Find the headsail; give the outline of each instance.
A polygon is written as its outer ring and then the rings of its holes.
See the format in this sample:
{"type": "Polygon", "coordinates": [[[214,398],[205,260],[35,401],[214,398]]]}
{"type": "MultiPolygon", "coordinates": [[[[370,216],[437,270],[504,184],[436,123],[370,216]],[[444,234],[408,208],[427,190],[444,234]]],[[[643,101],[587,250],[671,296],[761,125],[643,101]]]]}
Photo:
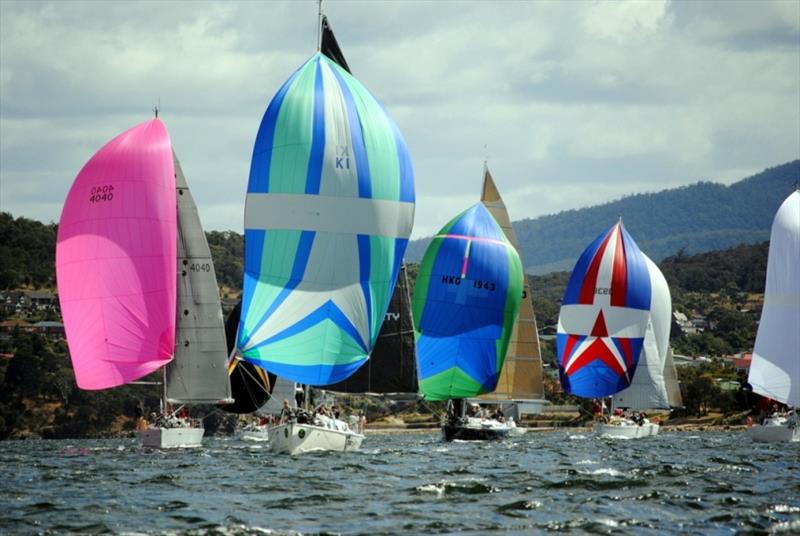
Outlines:
{"type": "Polygon", "coordinates": [[[665,363],[663,374],[670,407],[675,408],[683,407],[683,401],[677,372],[673,357],[673,352],[670,346],[667,351],[667,357],[665,363]]]}
{"type": "MultiPolygon", "coordinates": [[[[502,371],[495,390],[481,397],[485,399],[500,400],[512,400],[539,399],[544,397],[543,377],[539,338],[533,306],[531,289],[528,278],[524,275],[522,298],[517,319],[514,326],[502,371]]],[[[520,256],[524,271],[524,263],[518,241],[505,205],[487,167],[485,170],[481,201],[504,231],[505,235],[520,256]]]]}
{"type": "Polygon", "coordinates": [[[326,390],[339,392],[387,394],[392,393],[418,393],[418,387],[414,329],[406,268],[404,264],[401,269],[395,289],[375,346],[368,360],[352,375],[344,381],[325,386],[326,390]]]}
{"type": "Polygon", "coordinates": [[[345,379],[362,365],[373,348],[390,299],[413,223],[414,203],[413,173],[407,149],[396,125],[373,96],[351,74],[319,52],[297,70],[273,98],[262,121],[254,148],[245,212],[245,270],[242,317],[236,346],[244,359],[287,379],[311,385],[325,385],[345,379]]]}
{"type": "Polygon", "coordinates": [[[582,254],[572,272],[562,301],[557,332],[557,358],[562,386],[568,393],[591,398],[609,396],[629,386],[639,359],[651,306],[651,287],[649,271],[643,255],[620,221],[598,236],[582,254]]]}
{"type": "Polygon", "coordinates": [[[451,220],[432,240],[420,266],[413,301],[421,392],[429,401],[471,397],[494,390],[504,361],[521,300],[523,275],[521,262],[515,249],[484,205],[478,203],[451,220]]]}
{"type": "Polygon", "coordinates": [[[669,345],[669,335],[671,323],[672,305],[670,292],[666,280],[657,265],[646,255],[642,254],[648,268],[652,293],[651,308],[641,353],[631,385],[614,395],[613,403],[614,407],[625,407],[637,410],[658,409],[665,409],[671,406],[664,375],[669,345]]]}
{"type": "Polygon", "coordinates": [[[110,141],[88,161],[78,175],[67,196],[59,225],[56,254],[56,263],[59,297],[71,356],[78,386],[83,389],[103,389],[128,383],[156,370],[171,360],[175,345],[176,299],[176,209],[175,172],[169,134],[160,120],[153,119],[131,128],[110,141]]]}
{"type": "Polygon", "coordinates": [[[168,401],[175,403],[214,403],[232,398],[226,370],[227,356],[223,319],[218,286],[211,254],[195,203],[178,160],[173,151],[173,155],[177,193],[177,237],[178,275],[176,337],[174,360],[166,368],[166,396],[168,401]]]}
{"type": "Polygon", "coordinates": [[[768,257],[764,302],[748,378],[754,392],[793,407],[800,407],[800,189],[791,194],[782,204],[776,214],[772,225],[768,257]]]}

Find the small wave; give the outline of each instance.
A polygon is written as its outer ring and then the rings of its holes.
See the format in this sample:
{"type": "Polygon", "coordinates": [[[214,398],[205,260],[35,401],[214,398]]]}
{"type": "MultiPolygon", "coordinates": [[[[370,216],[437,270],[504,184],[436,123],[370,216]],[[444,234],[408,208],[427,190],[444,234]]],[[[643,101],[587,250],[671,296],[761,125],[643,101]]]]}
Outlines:
{"type": "Polygon", "coordinates": [[[541,502],[533,500],[521,500],[499,506],[497,509],[498,513],[513,517],[522,517],[525,515],[521,512],[540,509],[543,505],[541,502]]]}
{"type": "Polygon", "coordinates": [[[425,494],[432,493],[438,496],[451,493],[474,494],[498,493],[502,489],[477,481],[461,481],[457,482],[447,481],[443,481],[438,483],[421,485],[416,487],[415,492],[425,494]]]}
{"type": "Polygon", "coordinates": [[[581,460],[575,463],[574,465],[594,465],[598,463],[598,462],[591,460],[587,459],[585,460],[581,460]]]}
{"type": "Polygon", "coordinates": [[[789,533],[796,534],[800,529],[800,520],[792,520],[794,521],[779,522],[774,524],[769,527],[770,532],[775,533],[789,533]]]}
{"type": "Polygon", "coordinates": [[[582,474],[593,475],[602,475],[615,476],[615,477],[624,475],[621,471],[611,468],[600,468],[595,470],[589,471],[581,471],[582,474]]]}
{"type": "Polygon", "coordinates": [[[796,513],[800,512],[800,507],[782,504],[777,504],[771,507],[767,510],[776,513],[796,513]]]}

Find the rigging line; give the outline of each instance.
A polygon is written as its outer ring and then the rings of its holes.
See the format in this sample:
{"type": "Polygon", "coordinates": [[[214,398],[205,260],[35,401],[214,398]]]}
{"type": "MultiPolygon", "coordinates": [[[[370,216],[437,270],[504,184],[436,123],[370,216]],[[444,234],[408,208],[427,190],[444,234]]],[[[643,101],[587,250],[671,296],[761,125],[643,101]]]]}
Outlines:
{"type": "MultiPolygon", "coordinates": [[[[264,384],[259,380],[262,378],[259,378],[249,370],[245,368],[241,369],[237,366],[241,374],[246,374],[258,384],[258,387],[267,394],[270,395],[269,391],[265,388],[264,384]]],[[[267,383],[269,380],[267,376],[267,383]]]]}

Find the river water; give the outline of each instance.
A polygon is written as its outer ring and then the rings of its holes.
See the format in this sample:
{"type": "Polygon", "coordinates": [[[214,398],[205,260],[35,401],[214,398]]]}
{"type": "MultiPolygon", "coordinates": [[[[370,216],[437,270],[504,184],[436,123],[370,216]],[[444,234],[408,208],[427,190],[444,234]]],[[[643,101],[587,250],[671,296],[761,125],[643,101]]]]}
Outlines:
{"type": "Polygon", "coordinates": [[[134,439],[22,441],[0,442],[0,534],[33,534],[92,533],[225,535],[244,534],[532,534],[553,532],[582,534],[800,534],[800,443],[753,445],[742,432],[663,433],[657,437],[631,441],[603,439],[587,433],[561,431],[529,434],[502,442],[444,442],[432,434],[368,435],[360,452],[315,454],[292,457],[271,454],[264,445],[225,438],[207,438],[202,449],[153,451],[141,448],[134,439]]]}

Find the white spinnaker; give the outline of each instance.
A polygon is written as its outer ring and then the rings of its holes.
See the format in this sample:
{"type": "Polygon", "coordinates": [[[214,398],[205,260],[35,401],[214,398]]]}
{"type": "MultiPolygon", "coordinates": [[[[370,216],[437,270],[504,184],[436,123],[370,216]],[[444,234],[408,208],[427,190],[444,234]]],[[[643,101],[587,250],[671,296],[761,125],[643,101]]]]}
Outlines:
{"type": "Polygon", "coordinates": [[[794,407],[800,406],[800,189],[789,196],[779,208],[774,219],[771,231],[764,302],[748,379],[754,392],[794,407]]]}

